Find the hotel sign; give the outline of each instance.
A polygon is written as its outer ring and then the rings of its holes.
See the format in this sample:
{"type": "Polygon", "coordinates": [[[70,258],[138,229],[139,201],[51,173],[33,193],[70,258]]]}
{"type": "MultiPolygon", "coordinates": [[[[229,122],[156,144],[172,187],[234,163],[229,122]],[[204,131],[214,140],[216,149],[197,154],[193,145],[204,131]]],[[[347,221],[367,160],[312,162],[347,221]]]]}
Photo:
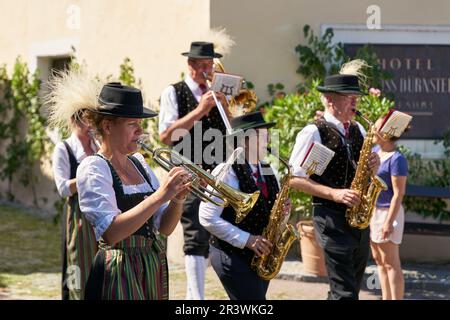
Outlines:
{"type": "MultiPolygon", "coordinates": [[[[383,81],[380,89],[386,94],[391,94],[395,101],[395,108],[413,116],[411,130],[403,136],[403,138],[414,139],[441,139],[445,130],[450,126],[450,46],[444,45],[417,45],[373,44],[373,48],[377,55],[382,69],[388,71],[394,77],[383,81]]],[[[347,54],[353,57],[362,44],[345,44],[344,47],[347,54]]]]}

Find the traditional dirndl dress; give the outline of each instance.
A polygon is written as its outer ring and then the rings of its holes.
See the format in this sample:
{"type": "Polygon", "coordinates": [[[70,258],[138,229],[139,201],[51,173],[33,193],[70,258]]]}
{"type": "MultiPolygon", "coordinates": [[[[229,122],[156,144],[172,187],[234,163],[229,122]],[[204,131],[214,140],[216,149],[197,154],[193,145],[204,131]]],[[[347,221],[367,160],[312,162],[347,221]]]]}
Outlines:
{"type": "MultiPolygon", "coordinates": [[[[98,252],[93,263],[86,289],[86,299],[93,300],[168,300],[168,271],[165,247],[153,230],[153,217],[151,217],[142,227],[129,237],[111,246],[100,240],[98,252]]],[[[129,194],[124,193],[122,183],[118,175],[108,160],[102,157],[109,165],[113,179],[113,187],[115,192],[118,208],[123,212],[127,211],[140,203],[153,192],[129,194]]],[[[134,156],[128,157],[135,165],[142,175],[154,190],[149,178],[140,162],[134,156]]]]}
{"type": "MultiPolygon", "coordinates": [[[[62,272],[62,300],[79,300],[84,299],[84,291],[93,260],[97,251],[97,244],[92,226],[81,213],[78,201],[78,194],[76,193],[67,199],[67,208],[65,211],[62,222],[63,229],[62,236],[63,237],[62,246],[63,267],[62,272]]],[[[72,150],[68,144],[64,141],[69,156],[70,166],[70,179],[75,178],[78,164],[72,150]]]]}

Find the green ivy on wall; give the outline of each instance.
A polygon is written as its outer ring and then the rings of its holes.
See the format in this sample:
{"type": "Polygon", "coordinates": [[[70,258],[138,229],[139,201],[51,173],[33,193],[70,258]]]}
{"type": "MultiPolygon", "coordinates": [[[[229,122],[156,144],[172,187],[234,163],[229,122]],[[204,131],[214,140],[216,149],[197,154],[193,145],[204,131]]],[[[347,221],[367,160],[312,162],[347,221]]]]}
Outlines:
{"type": "Polygon", "coordinates": [[[0,80],[1,84],[0,109],[1,114],[0,123],[0,137],[4,149],[0,156],[0,179],[8,181],[9,188],[7,196],[8,200],[14,200],[14,196],[11,189],[13,178],[16,174],[21,183],[25,186],[31,188],[36,206],[38,201],[35,187],[37,182],[37,176],[32,174],[34,165],[39,162],[43,155],[45,155],[50,147],[49,140],[45,131],[45,119],[41,113],[42,105],[39,98],[40,82],[38,77],[38,73],[30,74],[27,64],[18,57],[15,62],[11,78],[8,77],[5,64],[0,69],[0,80]]]}
{"type": "MultiPolygon", "coordinates": [[[[141,79],[136,80],[134,68],[130,58],[126,57],[123,62],[120,66],[120,70],[119,79],[123,84],[141,89],[142,91],[142,83],[141,79]]],[[[147,118],[142,120],[142,125],[144,132],[150,134],[150,142],[153,148],[157,147],[162,146],[159,138],[158,127],[158,123],[157,118],[147,118]]],[[[160,108],[152,105],[150,108],[158,113],[159,109],[160,108]]],[[[153,166],[154,162],[149,162],[153,166]]],[[[145,95],[143,92],[144,97],[145,99],[145,95]]]]}

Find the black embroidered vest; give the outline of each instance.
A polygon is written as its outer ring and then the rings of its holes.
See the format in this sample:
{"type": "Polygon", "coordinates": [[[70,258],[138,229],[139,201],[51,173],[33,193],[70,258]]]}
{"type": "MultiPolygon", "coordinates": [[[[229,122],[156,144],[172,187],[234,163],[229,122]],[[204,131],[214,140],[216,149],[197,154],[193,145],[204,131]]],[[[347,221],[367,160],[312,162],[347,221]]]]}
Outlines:
{"type": "MultiPolygon", "coordinates": [[[[76,176],[76,172],[79,164],[77,161],[72,149],[70,147],[67,141],[63,141],[64,144],[68,153],[70,168],[70,179],[74,179],[76,176]]],[[[78,205],[78,192],[76,192],[68,198],[69,205],[73,207],[77,207],[78,205]]]]}
{"type": "Polygon", "coordinates": [[[67,141],[63,141],[64,144],[68,153],[70,168],[70,179],[74,179],[76,176],[76,172],[79,164],[78,163],[74,154],[67,141]]]}
{"type": "MultiPolygon", "coordinates": [[[[216,165],[225,161],[225,152],[224,139],[211,139],[214,141],[204,141],[205,133],[210,129],[216,129],[220,130],[221,134],[225,136],[226,129],[219,112],[217,108],[212,108],[208,116],[204,116],[201,120],[197,122],[189,132],[190,141],[183,141],[189,138],[185,136],[178,141],[174,141],[174,149],[197,164],[201,164],[205,170],[212,170],[216,165]],[[210,145],[205,155],[211,154],[211,157],[203,159],[204,150],[210,145]],[[193,134],[197,131],[197,135],[193,134]]],[[[197,107],[198,103],[192,92],[184,81],[173,84],[177,98],[179,119],[185,116],[197,107]]]]}
{"type": "MultiPolygon", "coordinates": [[[[147,197],[154,193],[155,189],[152,184],[150,179],[141,163],[140,164],[139,160],[132,156],[127,156],[134,164],[146,181],[151,186],[152,192],[129,194],[125,194],[123,189],[123,185],[121,180],[119,176],[109,161],[100,155],[96,154],[107,162],[112,174],[113,182],[113,186],[115,193],[118,208],[123,212],[127,211],[134,207],[144,200],[147,197]]],[[[149,238],[155,239],[155,235],[153,231],[153,216],[145,222],[136,232],[131,235],[136,236],[141,236],[149,238]]]]}
{"type": "MultiPolygon", "coordinates": [[[[269,164],[261,163],[261,166],[269,170],[269,175],[263,175],[268,191],[268,196],[267,200],[261,192],[257,202],[253,208],[242,221],[238,224],[235,223],[235,211],[230,205],[223,210],[221,217],[225,220],[238,227],[242,230],[246,231],[253,235],[261,235],[269,220],[271,210],[276,198],[276,196],[279,191],[278,182],[269,164]]],[[[252,193],[258,190],[258,189],[252,176],[252,170],[248,164],[238,164],[234,163],[232,167],[239,181],[239,187],[242,192],[252,193]]],[[[255,253],[247,248],[242,249],[235,247],[227,242],[219,239],[216,237],[212,237],[211,244],[225,252],[229,253],[234,252],[245,257],[247,259],[251,259],[255,253]]]]}
{"type": "MultiPolygon", "coordinates": [[[[339,133],[334,125],[327,122],[322,118],[315,123],[319,131],[322,142],[322,144],[331,149],[336,153],[321,176],[313,175],[309,178],[319,183],[334,188],[349,188],[354,177],[355,173],[355,169],[352,164],[351,159],[357,164],[364,139],[356,123],[351,123],[349,127],[349,136],[348,141],[351,148],[347,149],[342,137],[339,133]]],[[[342,204],[338,204],[329,200],[317,197],[313,197],[313,203],[325,205],[336,210],[345,211],[347,207],[342,204]]]]}

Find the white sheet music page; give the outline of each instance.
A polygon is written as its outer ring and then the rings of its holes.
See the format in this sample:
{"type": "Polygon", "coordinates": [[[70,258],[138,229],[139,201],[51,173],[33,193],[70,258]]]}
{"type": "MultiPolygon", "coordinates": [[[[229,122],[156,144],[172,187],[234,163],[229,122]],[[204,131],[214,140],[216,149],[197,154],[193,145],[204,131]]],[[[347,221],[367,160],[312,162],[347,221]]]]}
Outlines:
{"type": "Polygon", "coordinates": [[[236,96],[240,91],[242,86],[243,78],[242,76],[227,73],[223,73],[215,72],[212,80],[211,89],[215,92],[221,92],[228,96],[236,96]]]}
{"type": "Polygon", "coordinates": [[[306,171],[308,176],[314,174],[318,175],[322,175],[335,153],[335,152],[330,149],[322,144],[317,142],[313,142],[310,147],[301,164],[301,167],[306,171]]]}
{"type": "Polygon", "coordinates": [[[384,121],[381,126],[380,132],[386,134],[390,136],[400,137],[411,121],[412,120],[412,116],[402,112],[393,109],[392,108],[386,117],[385,117],[384,121]]]}

